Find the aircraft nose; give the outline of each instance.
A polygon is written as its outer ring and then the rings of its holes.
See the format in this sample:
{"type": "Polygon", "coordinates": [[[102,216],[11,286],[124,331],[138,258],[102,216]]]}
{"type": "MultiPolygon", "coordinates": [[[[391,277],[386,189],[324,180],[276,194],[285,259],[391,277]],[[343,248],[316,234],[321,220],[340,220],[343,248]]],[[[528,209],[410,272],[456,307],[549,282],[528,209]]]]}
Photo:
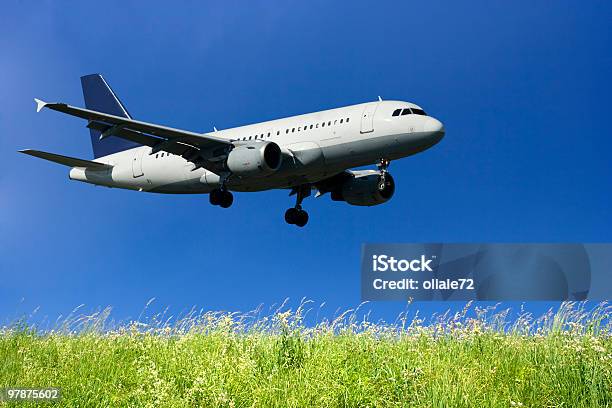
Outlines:
{"type": "Polygon", "coordinates": [[[442,123],[438,120],[432,117],[428,117],[424,125],[424,131],[430,133],[439,134],[443,135],[445,133],[445,129],[442,123]]]}
{"type": "Polygon", "coordinates": [[[425,138],[434,144],[438,143],[445,135],[445,129],[443,124],[438,120],[432,117],[428,117],[425,122],[423,127],[425,138]]]}

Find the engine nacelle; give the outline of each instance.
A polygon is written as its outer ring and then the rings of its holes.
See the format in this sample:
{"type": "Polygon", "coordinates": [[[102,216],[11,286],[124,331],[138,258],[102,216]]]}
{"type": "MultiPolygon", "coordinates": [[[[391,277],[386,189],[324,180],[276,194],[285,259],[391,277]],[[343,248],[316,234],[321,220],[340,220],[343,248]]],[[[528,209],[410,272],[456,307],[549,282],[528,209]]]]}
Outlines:
{"type": "Polygon", "coordinates": [[[234,174],[238,176],[264,176],[272,173],[276,171],[280,168],[282,161],[282,156],[280,147],[275,142],[258,142],[250,144],[238,146],[231,150],[227,158],[226,166],[234,174]]]}
{"type": "Polygon", "coordinates": [[[345,201],[351,205],[362,206],[372,206],[381,204],[386,202],[393,196],[395,189],[395,184],[393,179],[389,173],[386,174],[383,182],[380,171],[369,170],[353,172],[353,177],[342,183],[338,189],[331,192],[331,198],[335,201],[345,201]]]}

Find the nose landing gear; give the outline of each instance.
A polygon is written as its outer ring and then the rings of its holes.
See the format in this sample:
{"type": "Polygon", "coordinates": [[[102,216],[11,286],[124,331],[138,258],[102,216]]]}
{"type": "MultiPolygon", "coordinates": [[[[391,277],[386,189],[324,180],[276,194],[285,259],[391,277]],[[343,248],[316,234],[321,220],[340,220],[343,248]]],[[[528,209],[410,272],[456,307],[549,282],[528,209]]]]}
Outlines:
{"type": "Polygon", "coordinates": [[[229,191],[225,189],[214,189],[209,195],[209,199],[211,204],[217,206],[217,205],[223,208],[227,208],[231,206],[233,202],[233,194],[229,191]]]}
{"type": "Polygon", "coordinates": [[[383,191],[385,188],[387,184],[387,182],[388,168],[390,164],[389,160],[383,158],[377,163],[377,167],[379,170],[381,175],[378,183],[378,187],[379,191],[383,191]]]}
{"type": "Polygon", "coordinates": [[[296,204],[294,208],[289,208],[285,213],[285,221],[289,224],[298,225],[296,226],[302,227],[306,225],[309,219],[308,213],[304,210],[302,208],[301,204],[304,198],[308,197],[311,193],[309,185],[305,185],[294,188],[291,194],[297,194],[296,204]]]}

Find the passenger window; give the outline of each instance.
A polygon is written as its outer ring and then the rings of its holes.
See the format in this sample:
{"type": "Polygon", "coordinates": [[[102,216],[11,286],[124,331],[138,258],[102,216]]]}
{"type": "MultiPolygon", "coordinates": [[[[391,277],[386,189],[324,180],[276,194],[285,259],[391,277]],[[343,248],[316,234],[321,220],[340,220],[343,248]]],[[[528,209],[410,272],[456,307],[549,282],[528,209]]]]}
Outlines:
{"type": "Polygon", "coordinates": [[[290,133],[289,132],[289,129],[286,129],[286,134],[290,133]]]}
{"type": "Polygon", "coordinates": [[[405,108],[405,110],[404,108],[401,114],[403,115],[407,115],[412,113],[411,112],[409,108],[405,108]]]}
{"type": "Polygon", "coordinates": [[[270,137],[270,132],[268,132],[267,137],[270,137]]]}
{"type": "Polygon", "coordinates": [[[347,124],[349,122],[349,118],[347,118],[346,121],[347,124]]]}
{"type": "Polygon", "coordinates": [[[281,130],[277,131],[277,136],[280,135],[280,131],[281,130]]]}
{"type": "Polygon", "coordinates": [[[329,121],[328,124],[328,126],[331,126],[331,121],[329,121]]]}
{"type": "Polygon", "coordinates": [[[342,124],[343,123],[343,119],[340,119],[340,123],[342,124]]]}
{"type": "Polygon", "coordinates": [[[337,120],[334,120],[334,125],[338,124],[337,123],[337,120]]]}
{"type": "Polygon", "coordinates": [[[325,127],[325,122],[323,122],[322,125],[322,127],[325,127]]]}
{"type": "Polygon", "coordinates": [[[156,158],[158,158],[158,156],[160,155],[156,154],[156,158]]]}
{"type": "Polygon", "coordinates": [[[403,109],[397,109],[393,112],[392,116],[399,116],[402,110],[403,109]]]}
{"type": "Polygon", "coordinates": [[[315,127],[318,128],[319,126],[318,122],[315,127]]]}
{"type": "Polygon", "coordinates": [[[292,128],[292,132],[295,132],[295,128],[292,128]]]}
{"type": "Polygon", "coordinates": [[[298,133],[301,129],[301,127],[298,127],[298,133]]]}

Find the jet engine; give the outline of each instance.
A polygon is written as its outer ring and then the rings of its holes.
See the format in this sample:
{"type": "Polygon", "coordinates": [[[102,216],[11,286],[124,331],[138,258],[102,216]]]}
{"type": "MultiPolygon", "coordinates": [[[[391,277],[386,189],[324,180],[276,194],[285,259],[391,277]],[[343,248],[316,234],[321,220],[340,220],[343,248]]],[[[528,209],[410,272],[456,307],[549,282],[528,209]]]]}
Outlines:
{"type": "Polygon", "coordinates": [[[229,170],[234,174],[238,176],[264,176],[272,173],[276,171],[280,168],[282,161],[282,156],[280,147],[275,142],[258,142],[250,144],[238,146],[231,150],[227,158],[226,165],[229,170]]]}
{"type": "Polygon", "coordinates": [[[395,189],[395,184],[393,179],[389,173],[386,173],[383,179],[381,171],[369,170],[362,171],[352,171],[352,177],[346,180],[335,190],[331,191],[331,198],[335,201],[345,201],[351,205],[362,206],[372,206],[381,204],[386,202],[393,196],[395,189]]]}

